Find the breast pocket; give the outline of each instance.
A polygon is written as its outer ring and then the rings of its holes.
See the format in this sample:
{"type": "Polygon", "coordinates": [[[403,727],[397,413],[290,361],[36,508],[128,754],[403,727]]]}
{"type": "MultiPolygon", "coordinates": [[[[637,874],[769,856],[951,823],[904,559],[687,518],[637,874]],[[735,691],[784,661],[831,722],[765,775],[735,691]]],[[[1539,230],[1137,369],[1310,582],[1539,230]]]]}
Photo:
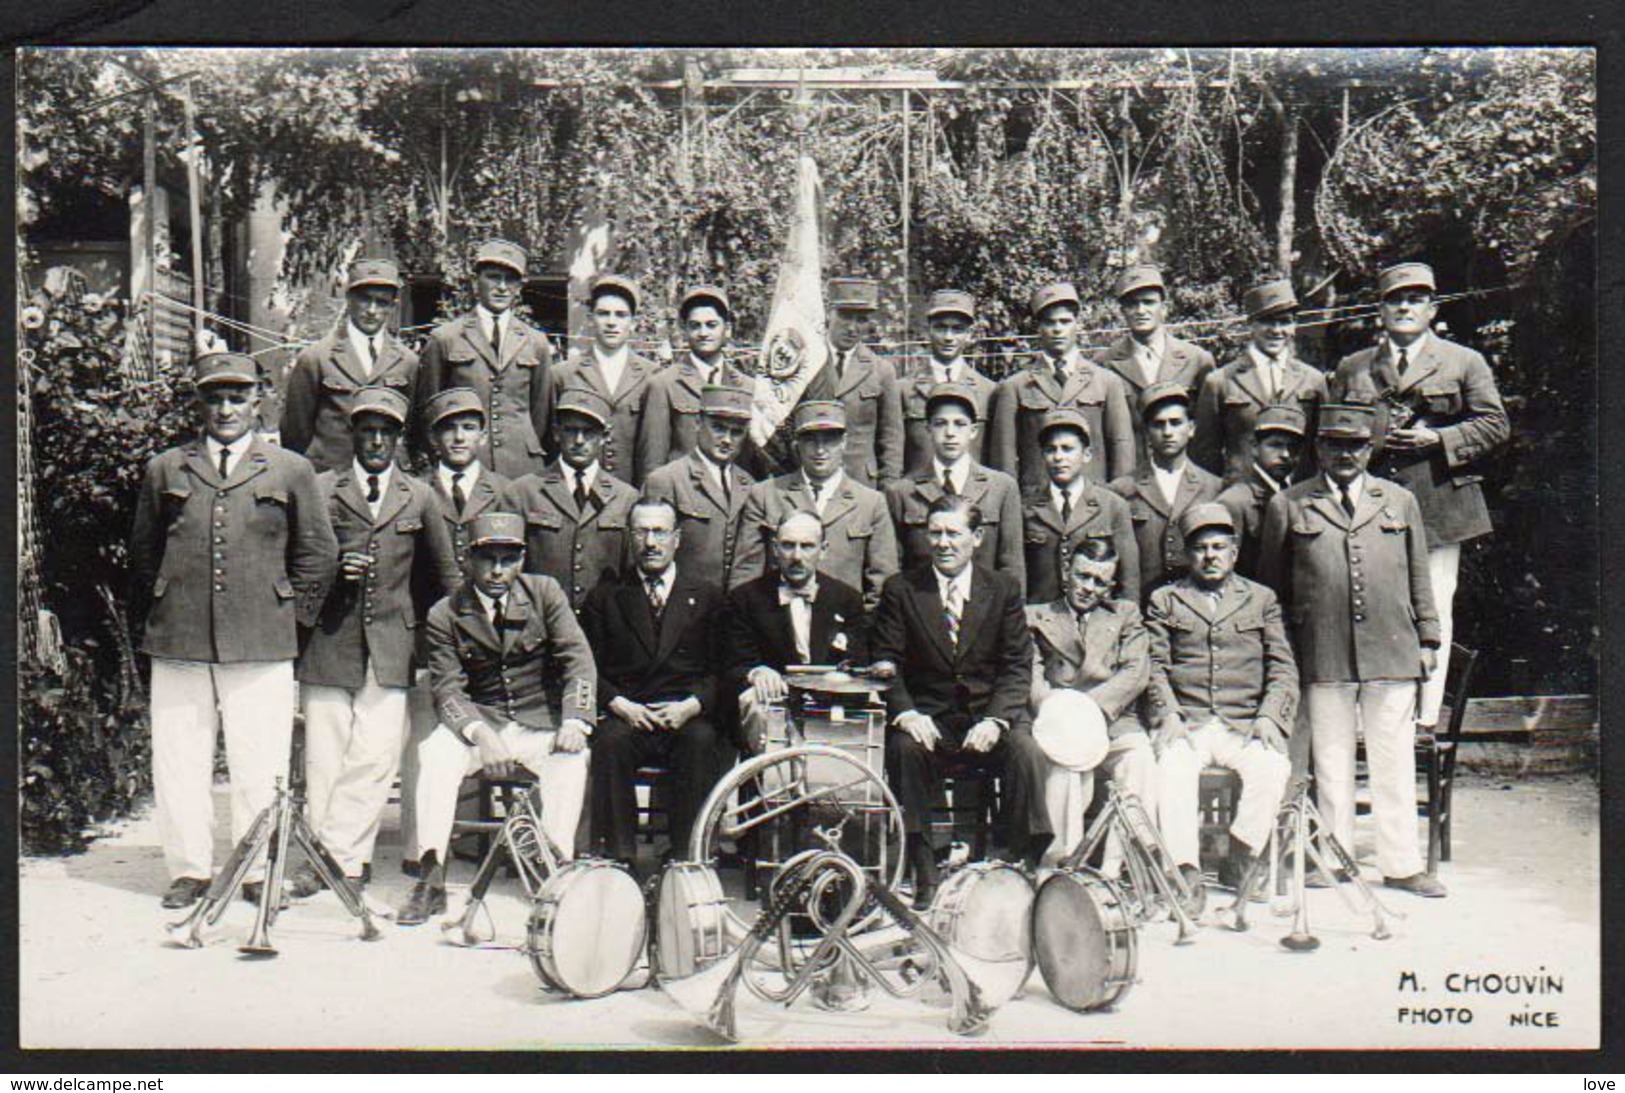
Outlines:
{"type": "Polygon", "coordinates": [[[1429,386],[1421,388],[1418,395],[1423,411],[1434,418],[1453,417],[1461,412],[1463,403],[1460,391],[1454,387],[1440,386],[1429,386]]]}
{"type": "Polygon", "coordinates": [[[425,522],[419,517],[406,517],[396,521],[394,529],[397,534],[415,534],[423,530],[425,522]]]}
{"type": "Polygon", "coordinates": [[[678,510],[680,519],[684,521],[692,521],[708,525],[712,518],[712,511],[706,507],[696,502],[679,503],[678,510]]]}
{"type": "Polygon", "coordinates": [[[342,401],[350,399],[360,390],[359,386],[343,377],[334,370],[325,370],[322,375],[321,382],[321,387],[324,393],[331,399],[342,401]]]}
{"type": "Polygon", "coordinates": [[[533,528],[550,532],[556,532],[563,528],[563,519],[560,514],[546,510],[528,510],[525,514],[525,520],[528,528],[533,528]]]}
{"type": "Polygon", "coordinates": [[[1031,547],[1040,547],[1050,544],[1054,539],[1046,528],[1035,524],[1034,519],[1030,518],[1026,521],[1024,533],[1024,542],[1031,547]]]}
{"type": "Polygon", "coordinates": [[[483,379],[486,369],[483,359],[471,350],[464,349],[451,352],[447,356],[445,361],[446,375],[442,383],[442,389],[455,386],[475,386],[476,378],[483,379]]]}
{"type": "Polygon", "coordinates": [[[172,488],[163,490],[160,502],[160,514],[165,526],[171,530],[176,529],[182,525],[186,508],[191,496],[191,490],[183,488],[172,488]]]}
{"type": "Polygon", "coordinates": [[[256,532],[266,538],[281,538],[287,534],[290,499],[288,492],[278,488],[265,486],[256,488],[253,497],[254,502],[251,522],[256,532]]]}
{"type": "Polygon", "coordinates": [[[1034,412],[1042,412],[1053,408],[1056,404],[1055,400],[1036,383],[1025,383],[1018,391],[1018,405],[1022,410],[1034,412]]]}
{"type": "Polygon", "coordinates": [[[903,402],[903,412],[906,419],[912,422],[917,421],[923,422],[926,417],[926,395],[916,389],[912,389],[906,395],[903,402]]]}

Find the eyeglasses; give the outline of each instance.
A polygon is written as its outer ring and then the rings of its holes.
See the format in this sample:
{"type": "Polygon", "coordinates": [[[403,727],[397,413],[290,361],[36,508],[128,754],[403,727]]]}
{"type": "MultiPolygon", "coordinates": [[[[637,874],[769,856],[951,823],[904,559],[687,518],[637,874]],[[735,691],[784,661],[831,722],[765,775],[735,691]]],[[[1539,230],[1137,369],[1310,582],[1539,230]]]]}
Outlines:
{"type": "Polygon", "coordinates": [[[633,528],[630,533],[637,538],[664,541],[669,539],[676,533],[674,528],[633,528]]]}

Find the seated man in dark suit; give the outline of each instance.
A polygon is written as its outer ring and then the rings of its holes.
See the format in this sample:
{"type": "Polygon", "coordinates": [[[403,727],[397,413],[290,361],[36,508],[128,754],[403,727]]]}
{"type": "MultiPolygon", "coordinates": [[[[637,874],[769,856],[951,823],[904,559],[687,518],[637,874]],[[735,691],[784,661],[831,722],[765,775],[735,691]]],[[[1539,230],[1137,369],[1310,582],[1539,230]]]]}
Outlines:
{"type": "Polygon", "coordinates": [[[826,545],[823,525],[815,513],[796,511],[781,518],[771,546],[777,569],[732,590],[726,600],[727,693],[738,695],[742,746],[751,754],[762,750],[769,707],[783,704],[789,692],[783,673],[789,665],[863,663],[868,659],[867,622],[860,592],[830,576],[817,573],[826,545]]]}
{"type": "Polygon", "coordinates": [[[671,764],[674,783],[670,809],[672,850],[684,854],[695,811],[715,783],[718,763],[714,720],[721,589],[679,570],[674,561],[681,539],[675,510],[669,501],[649,499],[634,503],[629,517],[629,552],[636,568],[615,581],[604,581],[588,595],[581,619],[598,665],[601,719],[593,741],[591,809],[593,844],[602,855],[631,864],[635,856],[636,812],[634,775],[639,766],[654,762],[671,764]]]}
{"type": "Polygon", "coordinates": [[[983,536],[980,511],[967,497],[944,496],[932,504],[927,523],[932,562],[887,580],[873,623],[872,644],[878,668],[894,673],[886,704],[891,723],[886,752],[887,779],[902,808],[908,852],[915,871],[916,905],[925,905],[934,894],[938,878],[934,852],[926,838],[931,804],[950,764],[1000,769],[1005,797],[1001,824],[1009,851],[1032,868],[1054,837],[1043,794],[1046,761],[1031,735],[1028,711],[1033,652],[1026,624],[1023,586],[1012,576],[971,564],[983,536]]]}

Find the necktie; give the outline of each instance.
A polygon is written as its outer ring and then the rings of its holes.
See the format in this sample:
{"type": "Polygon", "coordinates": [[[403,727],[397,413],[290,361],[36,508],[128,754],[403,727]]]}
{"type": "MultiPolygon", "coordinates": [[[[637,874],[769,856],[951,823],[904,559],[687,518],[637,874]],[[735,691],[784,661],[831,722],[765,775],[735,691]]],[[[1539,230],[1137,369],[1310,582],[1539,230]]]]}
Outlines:
{"type": "Polygon", "coordinates": [[[375,336],[369,336],[365,340],[367,350],[366,365],[369,376],[376,366],[377,356],[377,349],[375,336]]]}
{"type": "Polygon", "coordinates": [[[1408,349],[1400,348],[1397,361],[1397,374],[1403,378],[1408,365],[1408,349]]]}
{"type": "Polygon", "coordinates": [[[959,640],[961,618],[958,586],[950,583],[944,603],[944,619],[951,642],[956,649],[959,640]]]}
{"type": "Polygon", "coordinates": [[[573,493],[574,501],[579,511],[584,513],[587,508],[587,492],[582,475],[578,472],[574,477],[575,483],[573,493]]]}
{"type": "Polygon", "coordinates": [[[1275,374],[1277,363],[1271,359],[1266,361],[1260,370],[1262,381],[1262,385],[1267,402],[1271,403],[1275,402],[1278,389],[1275,374]]]}
{"type": "Polygon", "coordinates": [[[662,581],[660,577],[647,577],[645,581],[651,611],[657,624],[661,617],[665,603],[662,588],[662,581]]]}
{"type": "Polygon", "coordinates": [[[1355,505],[1347,484],[1339,484],[1340,504],[1346,515],[1352,520],[1355,512],[1355,505]]]}
{"type": "Polygon", "coordinates": [[[500,360],[501,356],[501,337],[502,329],[499,317],[493,317],[490,339],[495,356],[500,360]]]}
{"type": "Polygon", "coordinates": [[[228,464],[230,452],[229,446],[222,446],[219,453],[219,474],[222,479],[229,477],[229,471],[228,464]]]}
{"type": "Polygon", "coordinates": [[[1061,513],[1063,525],[1069,524],[1071,519],[1073,509],[1071,492],[1068,490],[1062,492],[1062,500],[1061,513]]]}
{"type": "Polygon", "coordinates": [[[834,359],[835,369],[834,374],[838,383],[843,377],[846,354],[838,351],[837,352],[834,359]]]}
{"type": "Polygon", "coordinates": [[[730,479],[729,468],[725,466],[720,468],[721,485],[724,502],[725,511],[731,513],[731,483],[730,479]]]}
{"type": "Polygon", "coordinates": [[[1056,361],[1054,367],[1055,378],[1057,383],[1064,387],[1068,378],[1067,363],[1064,357],[1056,361]]]}
{"type": "Polygon", "coordinates": [[[379,486],[379,476],[375,474],[369,474],[367,478],[368,493],[367,494],[367,500],[370,505],[376,505],[380,499],[379,486]]]}
{"type": "Polygon", "coordinates": [[[958,492],[953,483],[951,471],[945,467],[943,474],[943,489],[945,494],[949,496],[955,496],[958,492]]]}
{"type": "Polygon", "coordinates": [[[500,634],[504,624],[503,605],[503,597],[499,596],[493,600],[492,621],[493,627],[500,634]]]}
{"type": "Polygon", "coordinates": [[[452,476],[451,496],[456,512],[460,517],[464,514],[467,498],[461,484],[465,473],[457,470],[452,476]]]}

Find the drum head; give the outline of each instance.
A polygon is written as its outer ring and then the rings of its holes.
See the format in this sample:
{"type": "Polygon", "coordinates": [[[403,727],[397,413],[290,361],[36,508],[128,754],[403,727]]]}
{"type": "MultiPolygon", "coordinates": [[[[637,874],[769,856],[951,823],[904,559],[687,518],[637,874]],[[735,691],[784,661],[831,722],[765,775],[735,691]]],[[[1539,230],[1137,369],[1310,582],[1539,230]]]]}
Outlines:
{"type": "Polygon", "coordinates": [[[1109,1003],[1116,995],[1108,992],[1107,981],[1113,973],[1108,929],[1094,889],[1088,884],[1086,876],[1062,872],[1052,875],[1040,888],[1034,908],[1033,927],[1038,967],[1050,991],[1061,1004],[1076,1010],[1087,1010],[1109,1003]]]}
{"type": "Polygon", "coordinates": [[[997,963],[1018,961],[1024,963],[1030,959],[1033,893],[1032,884],[1014,867],[983,869],[972,867],[958,871],[948,879],[936,904],[942,912],[931,916],[931,925],[941,931],[949,931],[955,948],[979,960],[997,963]]]}
{"type": "Polygon", "coordinates": [[[548,921],[550,969],[563,988],[580,997],[593,997],[612,992],[634,969],[646,942],[646,914],[641,891],[632,876],[618,867],[568,868],[551,879],[539,898],[553,903],[553,914],[548,921]]]}
{"type": "Polygon", "coordinates": [[[721,954],[705,951],[707,938],[720,939],[723,910],[720,887],[713,872],[706,866],[674,865],[668,867],[661,879],[656,908],[657,974],[661,979],[687,977],[721,954]]]}
{"type": "Polygon", "coordinates": [[[1034,720],[1032,731],[1034,740],[1049,759],[1058,766],[1077,772],[1092,771],[1106,757],[1110,744],[1108,729],[1102,712],[1093,699],[1079,691],[1071,689],[1057,689],[1044,699],[1034,720]]]}

